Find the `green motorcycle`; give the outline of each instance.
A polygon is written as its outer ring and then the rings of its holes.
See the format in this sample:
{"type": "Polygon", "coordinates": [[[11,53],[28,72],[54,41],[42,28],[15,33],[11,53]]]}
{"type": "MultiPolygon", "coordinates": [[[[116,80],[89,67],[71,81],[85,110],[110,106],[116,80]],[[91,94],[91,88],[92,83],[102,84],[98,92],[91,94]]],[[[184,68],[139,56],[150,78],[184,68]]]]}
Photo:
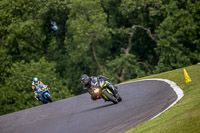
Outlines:
{"type": "Polygon", "coordinates": [[[102,98],[106,101],[110,101],[114,103],[115,104],[116,104],[121,101],[122,101],[122,99],[118,92],[117,91],[117,90],[110,91],[106,86],[108,82],[108,81],[93,79],[92,82],[91,86],[92,88],[92,95],[93,99],[96,99],[94,100],[102,98]]]}

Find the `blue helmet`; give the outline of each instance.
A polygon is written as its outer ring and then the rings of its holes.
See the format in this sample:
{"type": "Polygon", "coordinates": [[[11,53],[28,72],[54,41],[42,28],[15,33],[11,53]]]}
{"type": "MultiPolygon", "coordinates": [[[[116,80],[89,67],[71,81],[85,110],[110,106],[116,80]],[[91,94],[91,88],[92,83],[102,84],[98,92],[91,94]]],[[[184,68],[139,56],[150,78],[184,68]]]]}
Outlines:
{"type": "Polygon", "coordinates": [[[34,77],[33,80],[34,84],[37,85],[39,84],[39,79],[36,77],[34,77]]]}
{"type": "Polygon", "coordinates": [[[84,85],[88,84],[88,83],[90,80],[89,76],[85,74],[83,74],[80,79],[81,79],[82,84],[84,84],[84,85]]]}

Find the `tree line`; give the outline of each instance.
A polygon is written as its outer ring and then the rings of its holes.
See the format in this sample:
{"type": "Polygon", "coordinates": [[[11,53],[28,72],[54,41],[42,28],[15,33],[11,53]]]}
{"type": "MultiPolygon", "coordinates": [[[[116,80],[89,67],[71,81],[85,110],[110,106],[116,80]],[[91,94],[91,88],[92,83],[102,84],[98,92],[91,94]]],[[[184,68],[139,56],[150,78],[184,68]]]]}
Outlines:
{"type": "Polygon", "coordinates": [[[200,59],[200,1],[196,0],[83,0],[16,0],[1,0],[0,3],[0,98],[0,115],[32,107],[40,104],[34,99],[31,87],[32,79],[37,77],[51,88],[52,97],[54,101],[83,93],[79,77],[83,74],[87,74],[91,76],[102,75],[109,77],[113,84],[119,83],[127,80],[167,71],[198,63],[200,59]]]}

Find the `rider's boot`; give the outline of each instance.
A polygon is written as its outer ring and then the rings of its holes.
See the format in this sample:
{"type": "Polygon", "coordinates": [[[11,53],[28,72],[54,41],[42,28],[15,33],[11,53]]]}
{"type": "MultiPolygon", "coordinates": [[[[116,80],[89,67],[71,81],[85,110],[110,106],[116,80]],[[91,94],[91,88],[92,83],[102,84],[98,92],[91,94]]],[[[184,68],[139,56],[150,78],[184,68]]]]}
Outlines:
{"type": "Polygon", "coordinates": [[[40,99],[38,95],[36,95],[34,96],[37,101],[40,101],[40,99]]]}
{"type": "Polygon", "coordinates": [[[39,101],[39,98],[36,96],[33,97],[38,101],[39,101]]]}

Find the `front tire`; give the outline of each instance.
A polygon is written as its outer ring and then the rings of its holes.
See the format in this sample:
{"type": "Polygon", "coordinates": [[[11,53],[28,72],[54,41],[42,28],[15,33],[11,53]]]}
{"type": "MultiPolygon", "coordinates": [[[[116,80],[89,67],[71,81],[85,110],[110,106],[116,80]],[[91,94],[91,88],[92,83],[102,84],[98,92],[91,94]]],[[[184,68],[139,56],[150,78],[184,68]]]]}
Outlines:
{"type": "Polygon", "coordinates": [[[48,101],[51,102],[52,102],[52,100],[49,94],[46,95],[48,101]]]}
{"type": "Polygon", "coordinates": [[[103,94],[111,101],[115,104],[119,103],[118,102],[118,100],[112,95],[107,91],[104,91],[103,94]]]}

